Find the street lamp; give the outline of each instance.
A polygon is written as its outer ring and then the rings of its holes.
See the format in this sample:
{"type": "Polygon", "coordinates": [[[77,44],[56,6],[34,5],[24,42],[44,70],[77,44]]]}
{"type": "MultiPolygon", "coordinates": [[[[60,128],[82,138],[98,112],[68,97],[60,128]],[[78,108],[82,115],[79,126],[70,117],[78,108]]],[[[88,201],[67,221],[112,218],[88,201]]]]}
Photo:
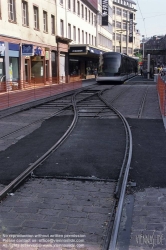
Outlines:
{"type": "Polygon", "coordinates": [[[119,29],[121,30],[116,30],[116,32],[120,34],[120,39],[119,43],[120,47],[120,54],[122,51],[122,33],[126,31],[127,30],[119,29]]]}
{"type": "Polygon", "coordinates": [[[143,51],[143,60],[144,58],[144,44],[145,40],[144,39],[144,35],[142,35],[142,39],[143,51]]]}

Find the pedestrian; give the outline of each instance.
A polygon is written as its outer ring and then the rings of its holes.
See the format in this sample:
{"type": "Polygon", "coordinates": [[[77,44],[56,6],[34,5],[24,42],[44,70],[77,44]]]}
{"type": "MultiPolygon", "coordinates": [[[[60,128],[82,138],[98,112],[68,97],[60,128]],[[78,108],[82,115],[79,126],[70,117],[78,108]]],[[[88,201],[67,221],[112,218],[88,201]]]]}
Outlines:
{"type": "Polygon", "coordinates": [[[142,66],[140,66],[140,69],[141,77],[143,73],[142,66]]]}

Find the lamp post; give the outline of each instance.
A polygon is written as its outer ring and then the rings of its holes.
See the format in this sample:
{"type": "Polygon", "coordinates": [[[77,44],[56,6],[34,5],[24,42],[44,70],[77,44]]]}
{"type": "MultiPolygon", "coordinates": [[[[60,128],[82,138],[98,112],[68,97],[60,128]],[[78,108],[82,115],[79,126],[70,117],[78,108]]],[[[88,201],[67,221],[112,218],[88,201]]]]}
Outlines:
{"type": "Polygon", "coordinates": [[[120,54],[122,51],[122,33],[126,31],[127,30],[119,29],[121,30],[116,30],[116,32],[120,34],[120,38],[119,42],[120,48],[120,54]]]}
{"type": "Polygon", "coordinates": [[[144,59],[144,35],[142,35],[142,39],[143,51],[143,58],[141,59],[144,59]]]}

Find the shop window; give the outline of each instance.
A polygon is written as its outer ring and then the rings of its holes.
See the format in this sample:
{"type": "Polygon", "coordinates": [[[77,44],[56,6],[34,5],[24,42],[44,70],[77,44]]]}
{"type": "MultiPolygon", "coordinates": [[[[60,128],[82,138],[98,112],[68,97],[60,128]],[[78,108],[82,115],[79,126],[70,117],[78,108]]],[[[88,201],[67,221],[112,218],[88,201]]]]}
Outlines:
{"type": "Polygon", "coordinates": [[[8,15],[9,21],[16,22],[16,9],[15,0],[8,0],[8,15]]]}
{"type": "Polygon", "coordinates": [[[19,68],[18,64],[19,66],[18,58],[16,57],[10,57],[9,60],[9,77],[10,79],[8,80],[13,80],[15,81],[19,79],[19,68]]]}
{"type": "Polygon", "coordinates": [[[2,57],[0,57],[0,80],[3,80],[3,76],[5,75],[4,68],[4,58],[2,57]]]}
{"type": "MultiPolygon", "coordinates": [[[[31,73],[32,77],[36,78],[41,79],[39,78],[44,77],[44,74],[43,61],[32,61],[31,64],[31,73]]],[[[36,80],[38,79],[34,79],[36,80]]]]}
{"type": "Polygon", "coordinates": [[[51,53],[51,59],[52,73],[52,77],[56,77],[57,75],[57,71],[56,58],[56,53],[57,52],[53,51],[51,53]]]}
{"type": "Polygon", "coordinates": [[[80,61],[76,59],[70,59],[69,62],[69,71],[71,76],[78,75],[80,75],[80,61]]]}
{"type": "Polygon", "coordinates": [[[26,1],[22,1],[22,23],[24,26],[28,26],[29,25],[28,14],[28,3],[26,1]]]}
{"type": "Polygon", "coordinates": [[[26,82],[28,82],[30,78],[28,77],[30,77],[29,70],[29,59],[25,59],[25,73],[24,78],[26,82]]]}

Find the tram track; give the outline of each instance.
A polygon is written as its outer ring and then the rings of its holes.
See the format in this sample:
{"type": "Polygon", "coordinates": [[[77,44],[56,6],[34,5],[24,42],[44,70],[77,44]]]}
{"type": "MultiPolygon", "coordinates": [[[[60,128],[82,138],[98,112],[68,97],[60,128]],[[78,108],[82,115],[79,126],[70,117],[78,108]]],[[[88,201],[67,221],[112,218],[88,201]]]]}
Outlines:
{"type": "Polygon", "coordinates": [[[138,118],[140,119],[142,116],[145,104],[147,96],[149,90],[149,86],[147,86],[146,90],[144,92],[141,102],[140,107],[138,113],[138,118]]]}
{"type": "MultiPolygon", "coordinates": [[[[82,93],[75,93],[72,97],[72,103],[66,106],[60,110],[54,113],[54,115],[60,114],[64,109],[71,107],[73,111],[73,119],[71,124],[62,137],[42,156],[28,168],[23,172],[8,185],[0,192],[0,200],[4,199],[6,195],[13,191],[17,189],[22,182],[28,177],[32,176],[34,178],[40,178],[34,175],[33,171],[45,161],[66,139],[71,133],[76,125],[81,113],[82,103],[84,103],[87,107],[91,108],[92,99],[88,106],[87,103],[88,99],[93,97],[93,103],[96,103],[96,95],[100,101],[93,109],[97,109],[97,114],[93,111],[94,114],[90,117],[97,118],[104,118],[98,110],[104,104],[107,109],[112,116],[117,116],[121,119],[125,129],[126,137],[126,147],[125,151],[124,158],[117,185],[115,193],[116,195],[116,199],[114,203],[111,220],[112,221],[113,214],[116,212],[112,229],[112,222],[111,221],[108,227],[108,234],[103,249],[115,250],[120,221],[126,189],[128,174],[131,160],[132,150],[132,138],[130,129],[128,124],[126,120],[121,113],[107,102],[102,96],[103,92],[109,89],[100,90],[102,91],[97,90],[92,94],[93,90],[86,95],[86,97],[79,97],[77,100],[76,97],[82,93]],[[111,238],[110,235],[110,229],[111,231],[111,238]]],[[[74,178],[70,177],[74,180],[78,180],[99,181],[110,181],[108,180],[91,177],[93,178],[76,177],[74,178]]],[[[58,178],[69,179],[71,178],[67,176],[60,177],[58,178]]],[[[50,178],[57,178],[59,177],[53,176],[50,178]]],[[[107,114],[105,117],[108,117],[108,112],[107,114]]],[[[43,178],[47,178],[44,175],[43,178]]],[[[85,95],[85,93],[81,94],[85,95]]]]}
{"type": "MultiPolygon", "coordinates": [[[[35,168],[36,168],[54,151],[59,147],[71,132],[73,129],[75,125],[78,118],[78,114],[76,111],[76,103],[75,96],[80,92],[76,93],[72,96],[72,103],[66,106],[52,115],[53,116],[57,115],[65,109],[71,106],[72,108],[73,106],[74,115],[73,120],[71,124],[64,134],[49,150],[28,168],[24,171],[8,185],[0,192],[0,200],[1,200],[13,189],[14,189],[31,174],[35,168]]],[[[76,102],[80,102],[86,99],[89,98],[89,94],[88,97],[84,97],[83,100],[82,99],[76,102]]],[[[97,94],[96,90],[91,96],[95,95],[97,94]]]]}
{"type": "MultiPolygon", "coordinates": [[[[24,126],[9,133],[2,136],[0,136],[0,140],[9,137],[9,136],[26,129],[36,124],[41,123],[46,120],[52,117],[60,114],[66,110],[71,108],[72,104],[71,105],[72,96],[75,94],[70,94],[72,93],[68,94],[55,100],[47,102],[43,104],[37,105],[27,110],[36,109],[49,109],[51,108],[56,110],[54,112],[50,114],[45,116],[45,117],[38,119],[24,126]],[[67,97],[71,97],[70,98],[69,100],[63,99],[67,97]]],[[[75,93],[79,93],[85,90],[80,90],[75,93]]],[[[16,112],[19,113],[21,113],[25,111],[24,109],[23,111],[16,112]]],[[[5,117],[0,117],[0,121],[1,120],[5,117]]],[[[90,88],[85,88],[88,90],[92,88],[92,87],[90,88]]],[[[8,115],[8,116],[12,116],[13,114],[12,115],[8,115]]]]}

